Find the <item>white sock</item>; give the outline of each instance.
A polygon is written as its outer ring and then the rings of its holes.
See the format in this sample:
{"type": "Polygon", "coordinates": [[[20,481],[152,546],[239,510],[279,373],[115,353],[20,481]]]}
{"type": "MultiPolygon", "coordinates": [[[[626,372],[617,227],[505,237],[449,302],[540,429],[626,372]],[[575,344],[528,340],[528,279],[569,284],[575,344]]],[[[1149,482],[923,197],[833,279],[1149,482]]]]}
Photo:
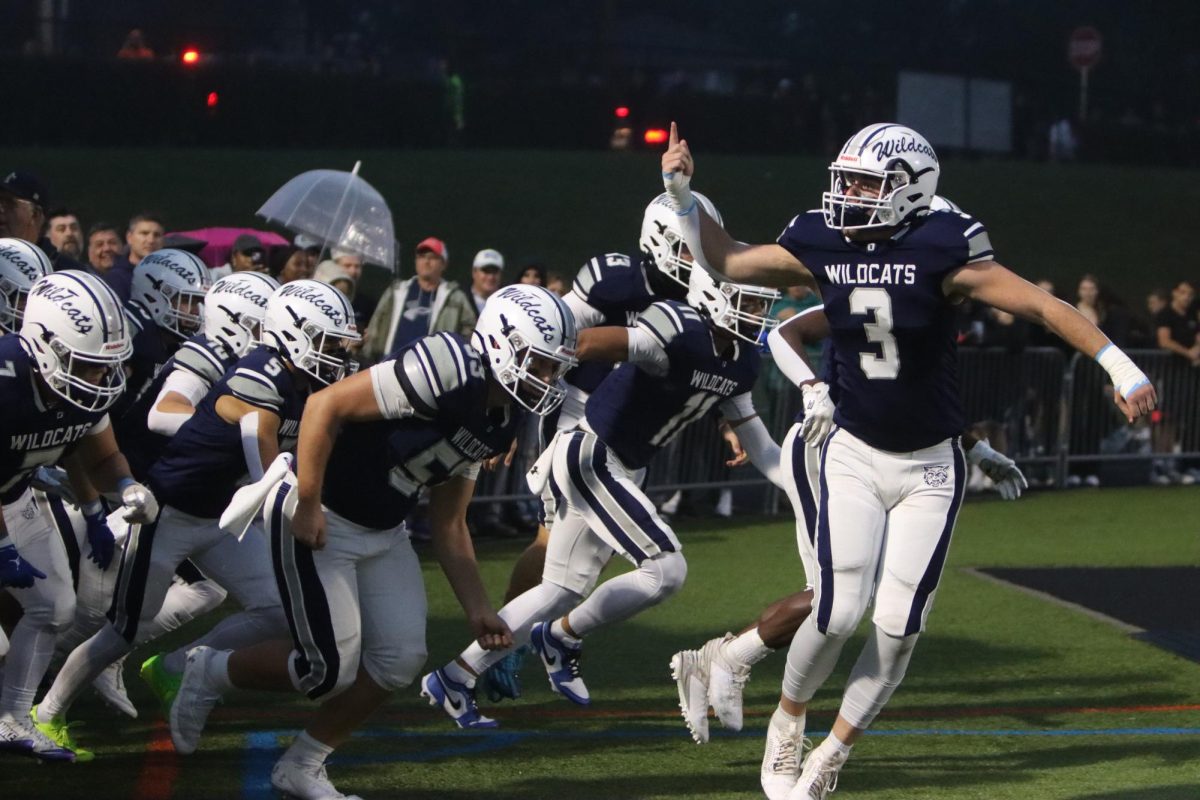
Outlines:
{"type": "Polygon", "coordinates": [[[563,624],[563,618],[560,617],[552,622],[550,627],[550,631],[552,635],[570,646],[575,647],[579,646],[583,640],[579,637],[575,636],[566,630],[563,624]]]}
{"type": "Polygon", "coordinates": [[[323,764],[334,748],[324,744],[309,735],[307,731],[302,731],[297,737],[281,759],[291,760],[302,764],[316,766],[323,764]]]}
{"type": "Polygon", "coordinates": [[[443,667],[443,670],[450,679],[456,682],[465,684],[469,687],[474,685],[476,677],[478,677],[462,666],[456,661],[452,661],[443,667]]]}
{"type": "Polygon", "coordinates": [[[206,674],[211,683],[220,691],[224,693],[231,691],[234,687],[229,675],[228,663],[233,651],[226,650],[218,652],[208,660],[206,674]]]}
{"type": "Polygon", "coordinates": [[[806,713],[802,713],[798,715],[792,715],[785,711],[781,706],[777,706],[770,721],[771,726],[786,731],[793,726],[802,734],[804,730],[806,722],[806,713]]]}
{"type": "Polygon", "coordinates": [[[14,629],[9,652],[6,658],[6,667],[0,697],[0,712],[9,712],[19,719],[28,716],[41,681],[49,666],[54,650],[56,636],[52,629],[33,624],[29,617],[23,617],[14,629]]]}
{"type": "Polygon", "coordinates": [[[55,717],[65,714],[82,691],[91,685],[107,667],[131,651],[132,647],[110,624],[105,626],[71,653],[39,707],[38,719],[44,723],[55,717]]]}
{"type": "Polygon", "coordinates": [[[819,747],[827,752],[839,754],[844,757],[848,756],[853,746],[845,744],[832,733],[829,734],[819,747]]]}
{"type": "Polygon", "coordinates": [[[765,645],[756,627],[723,644],[724,655],[738,666],[748,668],[762,660],[774,650],[765,645]]]}

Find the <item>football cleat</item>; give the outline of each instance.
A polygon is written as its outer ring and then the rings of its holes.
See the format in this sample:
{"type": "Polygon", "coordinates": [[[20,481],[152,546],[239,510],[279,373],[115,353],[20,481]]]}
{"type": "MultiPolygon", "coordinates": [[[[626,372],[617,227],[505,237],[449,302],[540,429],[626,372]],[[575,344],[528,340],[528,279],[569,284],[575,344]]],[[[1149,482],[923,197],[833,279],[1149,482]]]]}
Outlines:
{"type": "Polygon", "coordinates": [[[733,731],[741,731],[743,724],[743,691],[750,674],[750,666],[735,665],[725,654],[725,645],[736,637],[732,634],[727,633],[724,638],[713,639],[705,644],[701,652],[706,668],[708,680],[708,700],[723,726],[733,731]]]}
{"type": "Polygon", "coordinates": [[[94,753],[79,746],[74,742],[69,729],[71,725],[61,716],[52,719],[46,723],[38,722],[37,717],[38,706],[34,705],[28,719],[28,726],[32,731],[35,739],[34,744],[28,754],[40,759],[50,761],[70,760],[80,762],[87,762],[94,759],[94,753]]]}
{"type": "Polygon", "coordinates": [[[169,719],[171,707],[179,690],[182,677],[182,673],[175,673],[166,668],[163,654],[156,654],[142,663],[139,674],[144,683],[148,686],[158,701],[164,717],[169,719]]]}
{"type": "Polygon", "coordinates": [[[499,727],[495,720],[482,715],[477,706],[474,684],[462,683],[455,681],[448,677],[444,669],[440,668],[422,677],[420,696],[427,698],[431,706],[440,706],[460,728],[482,729],[499,727]]]}
{"type": "Polygon", "coordinates": [[[196,750],[208,716],[212,708],[221,697],[221,692],[213,685],[209,675],[209,663],[219,651],[206,646],[198,646],[188,651],[186,665],[176,694],[170,708],[168,719],[172,741],[177,752],[183,755],[193,754],[196,750]]]}
{"type": "Polygon", "coordinates": [[[124,714],[134,719],[138,718],[138,711],[129,698],[125,684],[123,671],[125,660],[123,656],[104,670],[93,682],[92,686],[107,704],[124,714]]]}
{"type": "Polygon", "coordinates": [[[520,672],[526,656],[530,651],[528,644],[517,648],[508,654],[484,673],[484,680],[489,700],[494,703],[507,699],[517,700],[521,695],[520,672]]]}
{"type": "Polygon", "coordinates": [[[818,747],[808,757],[798,781],[787,796],[788,800],[823,800],[836,789],[839,772],[847,757],[846,753],[838,752],[830,748],[818,747]]]}
{"type": "Polygon", "coordinates": [[[709,737],[708,714],[708,678],[701,652],[696,650],[686,650],[676,653],[672,658],[670,664],[672,676],[676,682],[679,698],[679,706],[686,725],[694,741],[698,744],[708,743],[709,737]]]}
{"type": "Polygon", "coordinates": [[[540,655],[547,672],[552,690],[561,694],[572,702],[581,705],[590,705],[590,696],[580,673],[581,646],[571,647],[553,635],[550,622],[541,622],[532,628],[530,641],[531,645],[540,655]]]}
{"type": "Polygon", "coordinates": [[[27,726],[20,724],[16,718],[10,713],[0,714],[0,752],[13,752],[23,754],[29,754],[34,746],[34,739],[33,732],[29,730],[27,726]]]}
{"type": "Polygon", "coordinates": [[[283,797],[292,800],[362,800],[357,796],[348,796],[339,792],[328,779],[325,764],[315,765],[304,764],[292,759],[282,758],[274,765],[271,775],[271,785],[282,793],[283,797]]]}
{"type": "Polygon", "coordinates": [[[798,781],[805,752],[812,745],[803,735],[803,728],[799,724],[778,720],[781,713],[778,709],[768,725],[767,737],[763,760],[760,772],[760,781],[763,791],[770,800],[787,800],[798,781]]]}

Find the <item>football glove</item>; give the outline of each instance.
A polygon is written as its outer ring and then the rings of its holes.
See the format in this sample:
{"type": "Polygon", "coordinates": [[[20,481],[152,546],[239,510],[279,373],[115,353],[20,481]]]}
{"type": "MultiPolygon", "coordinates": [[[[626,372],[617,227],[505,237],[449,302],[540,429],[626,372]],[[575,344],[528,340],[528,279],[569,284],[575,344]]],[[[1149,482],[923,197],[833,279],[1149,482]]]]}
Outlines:
{"type": "Polygon", "coordinates": [[[159,506],[151,491],[143,485],[135,481],[130,480],[124,485],[121,495],[122,503],[127,510],[123,517],[124,521],[134,524],[149,524],[157,518],[159,511],[159,506]]]}
{"type": "Polygon", "coordinates": [[[0,547],[0,586],[19,588],[28,588],[32,586],[35,579],[44,579],[46,575],[28,562],[21,558],[13,544],[9,543],[0,547]]]}
{"type": "Polygon", "coordinates": [[[968,451],[967,456],[969,462],[978,466],[985,475],[992,480],[997,489],[1005,500],[1013,500],[1019,497],[1024,489],[1028,487],[1026,479],[1013,460],[992,448],[987,439],[981,439],[968,451]]]}
{"type": "Polygon", "coordinates": [[[86,525],[86,532],[91,551],[89,557],[102,570],[106,570],[110,564],[114,555],[115,543],[113,534],[108,526],[103,506],[99,499],[84,505],[81,509],[86,525]]]}
{"type": "Polygon", "coordinates": [[[829,386],[824,381],[801,386],[805,416],[801,427],[800,434],[808,445],[816,447],[827,437],[833,426],[834,405],[829,396],[829,386]]]}
{"type": "Polygon", "coordinates": [[[48,494],[55,495],[73,505],[79,505],[65,470],[60,467],[40,467],[36,469],[31,479],[32,488],[38,489],[48,494]]]}

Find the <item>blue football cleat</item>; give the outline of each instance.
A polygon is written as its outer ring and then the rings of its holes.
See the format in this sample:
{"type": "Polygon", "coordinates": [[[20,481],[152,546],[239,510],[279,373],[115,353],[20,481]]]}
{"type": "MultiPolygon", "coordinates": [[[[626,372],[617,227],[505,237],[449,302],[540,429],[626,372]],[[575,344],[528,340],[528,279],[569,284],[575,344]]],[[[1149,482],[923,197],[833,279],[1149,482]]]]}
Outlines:
{"type": "Polygon", "coordinates": [[[523,666],[524,661],[531,648],[526,644],[509,653],[501,660],[492,666],[484,675],[485,685],[489,700],[494,703],[507,699],[515,700],[521,697],[520,671],[523,666]]]}
{"type": "Polygon", "coordinates": [[[581,705],[590,705],[590,697],[586,686],[580,674],[579,665],[582,651],[580,646],[571,647],[551,633],[551,623],[543,622],[536,625],[531,632],[531,645],[540,655],[547,672],[552,690],[561,694],[572,702],[581,705]]]}
{"type": "Polygon", "coordinates": [[[494,720],[482,715],[477,707],[474,686],[457,682],[449,678],[443,669],[439,668],[421,679],[421,696],[427,698],[432,706],[440,706],[448,714],[458,727],[466,729],[482,729],[498,727],[498,723],[494,720]]]}

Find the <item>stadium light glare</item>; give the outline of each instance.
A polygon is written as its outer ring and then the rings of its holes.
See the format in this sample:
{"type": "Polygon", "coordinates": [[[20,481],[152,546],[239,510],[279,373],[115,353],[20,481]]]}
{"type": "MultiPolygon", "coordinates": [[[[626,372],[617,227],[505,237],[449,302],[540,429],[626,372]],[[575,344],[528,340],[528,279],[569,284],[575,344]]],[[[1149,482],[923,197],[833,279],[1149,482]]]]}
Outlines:
{"type": "Polygon", "coordinates": [[[630,109],[626,106],[620,106],[615,109],[614,113],[617,118],[624,119],[628,117],[630,113],[630,109]]]}
{"type": "Polygon", "coordinates": [[[645,130],[644,137],[645,144],[661,144],[667,142],[668,138],[668,133],[665,129],[654,128],[645,130]]]}
{"type": "Polygon", "coordinates": [[[199,50],[193,47],[189,47],[184,50],[181,56],[181,60],[184,65],[191,66],[195,66],[200,61],[200,54],[199,50]]]}

